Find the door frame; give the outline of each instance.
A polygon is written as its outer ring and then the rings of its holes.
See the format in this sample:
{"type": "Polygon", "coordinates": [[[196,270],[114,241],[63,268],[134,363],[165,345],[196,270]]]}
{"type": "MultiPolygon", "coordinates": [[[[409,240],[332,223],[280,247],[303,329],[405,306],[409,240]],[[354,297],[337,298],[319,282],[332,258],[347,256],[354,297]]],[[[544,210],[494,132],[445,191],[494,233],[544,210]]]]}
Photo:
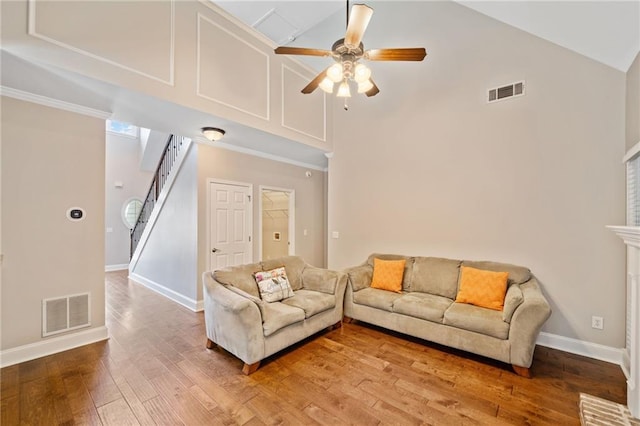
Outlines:
{"type": "Polygon", "coordinates": [[[211,212],[211,184],[222,184],[239,186],[248,188],[251,195],[251,208],[249,209],[250,237],[250,258],[249,263],[253,263],[253,246],[254,242],[253,233],[253,200],[254,196],[252,183],[243,182],[214,178],[207,178],[206,183],[206,198],[207,202],[206,207],[206,259],[207,271],[211,271],[212,269],[210,252],[211,253],[212,248],[211,235],[211,212]]]}
{"type": "Polygon", "coordinates": [[[259,247],[259,260],[263,261],[263,212],[262,197],[263,191],[277,191],[289,193],[289,210],[288,233],[289,237],[288,246],[288,255],[295,255],[295,190],[290,188],[286,188],[264,185],[260,185],[258,194],[258,225],[259,247]]]}

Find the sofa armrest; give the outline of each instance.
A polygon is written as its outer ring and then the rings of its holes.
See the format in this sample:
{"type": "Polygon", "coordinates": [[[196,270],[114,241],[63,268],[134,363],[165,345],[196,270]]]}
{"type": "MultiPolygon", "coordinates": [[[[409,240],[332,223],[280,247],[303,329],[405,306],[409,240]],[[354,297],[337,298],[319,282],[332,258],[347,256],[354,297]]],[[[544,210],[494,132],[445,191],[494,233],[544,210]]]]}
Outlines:
{"type": "Polygon", "coordinates": [[[348,282],[351,287],[353,291],[358,291],[365,288],[370,287],[373,275],[373,267],[367,264],[349,268],[343,271],[348,275],[348,282]]]}
{"type": "Polygon", "coordinates": [[[532,277],[529,281],[520,285],[524,300],[516,309],[511,320],[509,335],[509,339],[511,346],[511,364],[527,368],[531,366],[532,360],[537,338],[541,328],[545,322],[551,315],[551,309],[549,304],[542,292],[536,279],[532,277]]]}
{"type": "Polygon", "coordinates": [[[341,274],[335,271],[311,266],[307,265],[302,272],[302,288],[317,291],[329,294],[336,294],[337,285],[341,274]]]}
{"type": "Polygon", "coordinates": [[[204,272],[203,277],[204,307],[206,334],[208,338],[217,344],[235,355],[247,364],[252,364],[264,358],[264,337],[262,325],[262,316],[258,304],[250,298],[231,290],[215,280],[210,272],[204,272]]]}

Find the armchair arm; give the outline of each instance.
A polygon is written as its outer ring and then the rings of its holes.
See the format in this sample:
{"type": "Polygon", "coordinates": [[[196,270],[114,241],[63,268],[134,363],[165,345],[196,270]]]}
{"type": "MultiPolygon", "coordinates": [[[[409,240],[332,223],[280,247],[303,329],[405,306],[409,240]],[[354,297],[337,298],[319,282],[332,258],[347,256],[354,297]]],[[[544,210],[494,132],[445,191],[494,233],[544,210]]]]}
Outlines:
{"type": "Polygon", "coordinates": [[[210,272],[204,272],[203,277],[204,308],[206,332],[209,339],[235,355],[247,364],[252,364],[264,358],[264,337],[262,325],[262,316],[257,303],[250,299],[229,289],[215,280],[210,272]]]}
{"type": "Polygon", "coordinates": [[[319,268],[307,265],[302,272],[302,288],[330,294],[336,294],[337,285],[340,275],[338,272],[331,270],[319,268]]]}
{"type": "Polygon", "coordinates": [[[357,291],[369,287],[371,283],[373,275],[373,267],[367,264],[349,268],[343,271],[348,275],[348,282],[351,286],[353,291],[357,291]]]}
{"type": "Polygon", "coordinates": [[[551,309],[548,302],[542,293],[536,279],[532,277],[528,282],[520,285],[524,300],[516,309],[511,320],[509,339],[511,346],[511,364],[527,368],[531,366],[532,360],[537,338],[541,328],[545,322],[551,315],[551,309]]]}

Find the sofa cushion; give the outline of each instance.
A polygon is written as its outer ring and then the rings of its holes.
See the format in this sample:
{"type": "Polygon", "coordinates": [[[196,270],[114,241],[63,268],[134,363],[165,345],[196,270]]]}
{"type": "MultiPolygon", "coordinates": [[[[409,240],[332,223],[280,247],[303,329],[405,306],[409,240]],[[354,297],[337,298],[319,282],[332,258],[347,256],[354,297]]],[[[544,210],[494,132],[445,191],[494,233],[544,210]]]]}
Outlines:
{"type": "Polygon", "coordinates": [[[418,292],[412,292],[404,295],[393,302],[393,312],[423,319],[438,323],[442,323],[444,313],[453,302],[451,299],[441,296],[418,292]]]}
{"type": "Polygon", "coordinates": [[[403,295],[401,294],[377,289],[369,287],[353,293],[353,302],[357,304],[373,307],[391,312],[393,312],[393,305],[395,301],[403,295]]]}
{"type": "Polygon", "coordinates": [[[523,303],[524,297],[521,289],[518,284],[512,284],[508,289],[505,298],[504,306],[503,311],[503,321],[510,323],[513,315],[516,309],[519,305],[523,303]]]}
{"type": "Polygon", "coordinates": [[[302,272],[305,267],[305,263],[303,259],[297,256],[286,256],[280,258],[265,260],[261,262],[262,266],[262,270],[270,270],[284,266],[291,286],[294,291],[302,288],[302,277],[301,279],[302,272]]]}
{"type": "Polygon", "coordinates": [[[318,291],[329,294],[335,294],[338,278],[338,274],[334,271],[315,267],[307,266],[302,273],[302,289],[318,291]]]}
{"type": "Polygon", "coordinates": [[[258,263],[251,264],[229,267],[215,271],[213,274],[215,280],[222,284],[236,287],[253,296],[259,298],[260,294],[258,288],[254,275],[257,272],[262,271],[262,266],[258,263]]]}
{"type": "Polygon", "coordinates": [[[373,277],[371,283],[371,287],[383,290],[399,293],[402,291],[402,283],[404,268],[406,263],[406,259],[394,260],[384,260],[376,258],[374,261],[373,277]]]}
{"type": "Polygon", "coordinates": [[[336,303],[336,298],[332,295],[316,291],[303,289],[295,292],[293,297],[283,300],[283,304],[296,307],[304,310],[305,318],[309,318],[318,313],[334,308],[336,303]]]}
{"type": "Polygon", "coordinates": [[[343,270],[347,273],[349,281],[351,284],[353,291],[358,291],[362,289],[370,287],[370,284],[372,280],[373,272],[373,267],[367,264],[354,267],[343,270]]]}
{"type": "Polygon", "coordinates": [[[509,285],[516,284],[521,284],[529,281],[531,277],[531,273],[529,269],[525,267],[504,263],[485,261],[462,261],[462,266],[472,267],[478,269],[499,272],[509,272],[509,279],[508,281],[509,285]]]}
{"type": "Polygon", "coordinates": [[[291,324],[305,320],[305,312],[300,308],[288,305],[281,302],[275,302],[273,303],[264,303],[259,307],[261,308],[263,333],[265,337],[270,335],[283,328],[291,324]]]}
{"type": "Polygon", "coordinates": [[[377,258],[383,260],[406,260],[403,276],[402,285],[402,289],[405,291],[411,291],[411,279],[413,263],[413,258],[408,256],[389,254],[371,254],[368,258],[366,263],[372,267],[374,266],[374,259],[377,258]]]}
{"type": "Polygon", "coordinates": [[[482,270],[462,265],[460,275],[460,281],[456,302],[472,304],[478,306],[501,311],[503,310],[504,302],[507,286],[508,272],[498,272],[482,270]]]}
{"type": "Polygon", "coordinates": [[[428,293],[454,299],[457,293],[458,284],[459,268],[462,261],[441,258],[429,257],[416,257],[414,261],[411,282],[411,292],[419,292],[428,293]]]}
{"type": "Polygon", "coordinates": [[[509,324],[502,320],[502,312],[472,305],[454,302],[447,310],[444,315],[444,324],[450,326],[491,336],[501,339],[506,340],[509,334],[509,324]]]}
{"type": "Polygon", "coordinates": [[[255,278],[258,285],[260,296],[265,302],[276,302],[293,296],[294,294],[286,275],[286,271],[284,267],[280,267],[272,270],[259,272],[255,272],[255,278]]]}

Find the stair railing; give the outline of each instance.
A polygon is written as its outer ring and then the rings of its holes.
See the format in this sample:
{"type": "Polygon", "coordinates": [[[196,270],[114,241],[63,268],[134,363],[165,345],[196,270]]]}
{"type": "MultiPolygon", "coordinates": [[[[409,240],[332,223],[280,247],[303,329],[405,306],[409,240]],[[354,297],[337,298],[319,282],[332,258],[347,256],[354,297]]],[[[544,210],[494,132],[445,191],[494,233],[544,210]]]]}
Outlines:
{"type": "Polygon", "coordinates": [[[183,145],[183,138],[175,135],[170,135],[160,160],[157,167],[149,190],[144,201],[135,225],[131,231],[130,248],[130,258],[132,258],[155,206],[157,202],[162,189],[167,181],[173,166],[183,145]]]}

